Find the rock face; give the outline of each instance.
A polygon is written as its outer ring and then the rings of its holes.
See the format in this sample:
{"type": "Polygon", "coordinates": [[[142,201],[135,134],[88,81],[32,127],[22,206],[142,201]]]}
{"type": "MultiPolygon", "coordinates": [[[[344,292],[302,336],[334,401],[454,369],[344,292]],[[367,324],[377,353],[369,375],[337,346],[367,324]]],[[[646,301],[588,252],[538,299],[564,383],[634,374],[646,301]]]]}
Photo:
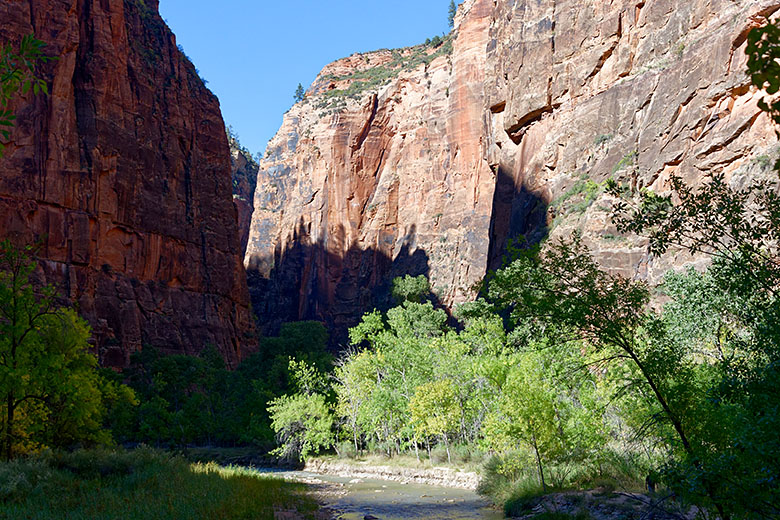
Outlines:
{"type": "Polygon", "coordinates": [[[0,41],[16,41],[30,32],[48,44],[46,52],[59,58],[42,69],[50,87],[50,96],[24,97],[12,107],[18,117],[9,147],[0,163],[0,235],[22,242],[41,241],[39,277],[58,286],[92,324],[102,364],[124,366],[130,353],[146,343],[175,353],[196,353],[209,344],[216,346],[231,366],[235,364],[248,348],[253,331],[231,190],[229,149],[217,99],[198,77],[192,64],[177,48],[174,36],[159,17],[157,0],[0,0],[0,41]]]}
{"type": "Polygon", "coordinates": [[[384,302],[389,279],[406,273],[429,275],[441,300],[448,303],[471,296],[470,287],[485,274],[494,179],[485,158],[484,84],[492,0],[472,1],[459,18],[458,38],[412,48],[350,56],[325,67],[303,100],[289,111],[278,134],[269,142],[267,156],[261,161],[250,237],[246,257],[254,308],[264,321],[272,323],[292,319],[321,319],[342,331],[365,311],[384,302]]]}
{"type": "Polygon", "coordinates": [[[259,166],[248,150],[241,145],[236,136],[228,130],[228,140],[230,148],[231,164],[231,174],[233,190],[233,200],[238,212],[238,228],[240,244],[240,254],[242,259],[246,251],[253,209],[253,201],[259,166]]]}
{"type": "Polygon", "coordinates": [[[745,71],[744,49],[747,32],[780,7],[779,0],[709,0],[604,1],[466,0],[459,8],[451,43],[354,55],[326,66],[304,98],[290,110],[261,163],[246,257],[254,308],[266,323],[298,319],[321,319],[340,328],[355,323],[362,312],[382,303],[389,278],[399,274],[428,274],[439,300],[447,306],[474,296],[471,287],[491,268],[499,267],[508,241],[521,235],[535,239],[568,235],[578,228],[605,268],[655,282],[668,268],[697,260],[678,253],[651,259],[642,240],[618,236],[608,217],[612,201],[603,193],[604,180],[612,177],[637,189],[650,186],[661,191],[672,172],[696,183],[710,173],[725,172],[735,184],[767,171],[777,153],[777,141],[769,119],[756,106],[761,94],[750,87],[745,71]]]}
{"type": "Polygon", "coordinates": [[[488,161],[498,173],[495,210],[506,227],[491,237],[491,262],[495,265],[504,237],[519,234],[565,236],[578,229],[603,266],[627,276],[636,276],[656,283],[667,269],[697,260],[678,252],[657,259],[647,255],[644,240],[618,236],[609,216],[612,201],[602,193],[604,181],[611,177],[637,190],[647,186],[663,192],[672,173],[694,183],[713,173],[725,173],[735,185],[767,172],[777,154],[777,140],[769,118],[758,109],[757,101],[764,95],[751,88],[747,75],[745,49],[747,32],[780,8],[778,0],[690,0],[557,2],[497,2],[487,63],[493,73],[486,88],[486,105],[490,110],[488,161]]]}

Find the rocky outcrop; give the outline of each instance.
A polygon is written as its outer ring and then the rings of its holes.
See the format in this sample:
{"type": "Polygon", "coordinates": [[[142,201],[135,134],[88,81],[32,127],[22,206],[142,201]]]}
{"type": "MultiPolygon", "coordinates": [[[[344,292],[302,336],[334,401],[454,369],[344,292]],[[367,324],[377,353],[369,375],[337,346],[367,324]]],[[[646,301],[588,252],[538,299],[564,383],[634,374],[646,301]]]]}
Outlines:
{"type": "Polygon", "coordinates": [[[59,58],[42,69],[51,91],[48,97],[28,95],[12,106],[19,119],[0,167],[0,235],[22,242],[40,241],[41,279],[57,284],[92,325],[101,363],[122,367],[131,353],[146,343],[175,353],[196,353],[210,343],[219,349],[229,364],[234,366],[250,345],[253,331],[231,190],[229,149],[217,99],[205,86],[158,14],[157,0],[0,0],[0,41],[16,41],[30,32],[48,44],[46,52],[59,58]]]}
{"type": "Polygon", "coordinates": [[[253,210],[253,201],[259,167],[251,152],[240,144],[237,136],[228,127],[228,140],[230,148],[231,164],[231,174],[233,190],[233,198],[238,214],[238,227],[241,257],[245,256],[253,210]]]}
{"type": "Polygon", "coordinates": [[[517,234],[565,236],[578,229],[603,266],[624,275],[645,278],[654,284],[671,267],[698,260],[676,251],[660,259],[648,256],[644,240],[619,236],[609,218],[612,200],[603,193],[604,180],[612,177],[635,190],[649,187],[662,192],[671,173],[695,183],[711,173],[723,172],[736,184],[767,172],[777,154],[777,140],[770,121],[756,106],[763,94],[751,87],[746,72],[746,33],[780,8],[778,0],[752,0],[741,2],[726,0],[586,2],[558,0],[554,2],[498,2],[493,17],[487,64],[493,73],[486,88],[490,116],[488,160],[498,175],[495,210],[504,226],[496,226],[491,238],[493,266],[507,238],[517,234]]]}
{"type": "Polygon", "coordinates": [[[697,260],[675,251],[663,258],[650,258],[641,239],[619,236],[608,218],[612,201],[602,192],[606,178],[614,178],[636,190],[650,186],[661,191],[672,172],[696,182],[709,173],[724,172],[736,184],[767,171],[777,155],[777,140],[770,121],[756,106],[761,94],[749,86],[744,51],[747,32],[780,7],[779,0],[603,1],[467,0],[460,6],[451,40],[443,44],[354,55],[326,66],[301,102],[288,111],[261,164],[246,258],[254,307],[263,320],[322,319],[341,328],[356,322],[361,312],[382,303],[389,277],[400,274],[428,274],[439,300],[447,306],[474,296],[471,287],[491,268],[499,267],[508,242],[522,235],[533,240],[567,235],[579,229],[605,268],[656,282],[668,268],[697,260]]]}
{"type": "Polygon", "coordinates": [[[279,133],[270,141],[266,157],[261,161],[246,259],[254,308],[266,322],[296,319],[323,319],[341,331],[367,310],[385,301],[387,284],[392,277],[407,273],[429,275],[439,298],[447,304],[470,297],[470,287],[485,274],[494,176],[484,158],[485,139],[484,83],[492,0],[470,1],[457,20],[457,37],[411,48],[354,55],[325,67],[302,101],[287,113],[279,133]]]}

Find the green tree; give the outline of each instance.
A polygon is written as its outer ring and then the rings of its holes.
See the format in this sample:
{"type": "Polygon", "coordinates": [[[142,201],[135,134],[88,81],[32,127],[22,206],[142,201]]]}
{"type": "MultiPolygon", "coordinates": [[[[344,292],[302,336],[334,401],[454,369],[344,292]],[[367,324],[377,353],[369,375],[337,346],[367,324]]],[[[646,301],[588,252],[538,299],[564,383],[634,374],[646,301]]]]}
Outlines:
{"type": "Polygon", "coordinates": [[[449,5],[448,12],[448,25],[451,30],[454,26],[454,19],[457,13],[457,5],[456,5],[454,0],[451,0],[449,5]]]}
{"type": "MultiPolygon", "coordinates": [[[[602,271],[579,238],[569,241],[561,240],[542,249],[538,247],[519,253],[519,258],[497,273],[489,282],[488,295],[509,312],[515,324],[531,322],[538,328],[560,327],[574,338],[585,339],[592,347],[597,363],[627,363],[635,376],[626,382],[626,388],[631,387],[650,395],[659,408],[657,418],[670,427],[672,446],[679,450],[683,458],[694,461],[696,466],[701,467],[700,449],[706,444],[706,437],[697,436],[699,419],[697,406],[705,397],[702,385],[698,384],[692,353],[685,351],[685,346],[666,334],[662,320],[648,308],[650,294],[646,283],[626,279],[602,271]]],[[[715,488],[714,483],[705,479],[703,486],[717,508],[723,513],[723,498],[715,488]]]]}
{"type": "Polygon", "coordinates": [[[296,89],[294,94],[294,98],[295,102],[300,102],[304,100],[305,95],[305,91],[303,86],[299,83],[296,89]]]}
{"type": "Polygon", "coordinates": [[[356,453],[361,449],[359,441],[365,429],[366,407],[375,390],[376,382],[376,371],[374,367],[374,358],[370,352],[352,352],[340,360],[334,372],[334,388],[337,400],[336,415],[343,419],[343,425],[351,435],[356,453]]]}
{"type": "MultiPolygon", "coordinates": [[[[39,64],[45,63],[54,59],[45,55],[43,51],[45,44],[29,35],[22,38],[17,52],[10,42],[0,47],[0,137],[6,141],[10,136],[9,127],[12,127],[15,117],[9,106],[11,100],[19,93],[26,94],[31,89],[36,96],[40,92],[48,94],[47,82],[38,76],[36,69],[39,64]]],[[[6,146],[0,140],[0,159],[6,146]]]]}
{"type": "Polygon", "coordinates": [[[101,401],[95,356],[89,353],[89,340],[91,333],[88,324],[72,310],[57,307],[55,289],[48,285],[36,291],[30,278],[37,264],[30,259],[34,248],[17,249],[8,240],[0,244],[0,388],[2,419],[2,451],[6,459],[13,458],[15,446],[62,445],[78,440],[107,440],[101,433],[101,401]]]}
{"type": "MultiPolygon", "coordinates": [[[[770,95],[776,95],[780,90],[780,28],[774,23],[768,23],[764,26],[753,29],[748,34],[746,53],[748,57],[748,69],[753,85],[765,90],[770,95]]],[[[760,108],[769,113],[776,123],[780,123],[780,100],[768,101],[764,99],[759,102],[760,108]]]]}
{"type": "MultiPolygon", "coordinates": [[[[670,473],[675,490],[697,502],[707,496],[716,502],[722,517],[759,518],[778,514],[779,493],[776,486],[765,486],[767,481],[780,481],[780,463],[765,455],[780,449],[780,422],[777,412],[780,406],[780,258],[778,239],[780,235],[780,183],[773,181],[755,182],[743,188],[734,188],[720,175],[712,175],[695,189],[674,176],[671,180],[672,193],[661,195],[648,191],[639,194],[638,200],[623,200],[616,206],[618,228],[647,237],[651,252],[662,254],[674,247],[707,254],[714,260],[704,278],[690,275],[676,284],[684,288],[685,298],[677,298],[681,303],[671,307],[665,317],[667,328],[683,332],[687,338],[672,340],[678,343],[688,342],[690,348],[707,354],[716,374],[705,383],[708,398],[700,407],[706,442],[679,461],[670,473]]],[[[612,186],[612,194],[621,195],[620,187],[612,186]]]]}
{"type": "Polygon", "coordinates": [[[334,419],[333,414],[324,394],[316,392],[325,387],[325,376],[305,362],[299,362],[290,358],[290,370],[298,390],[295,394],[282,396],[271,401],[268,406],[272,427],[276,433],[279,446],[273,453],[287,460],[297,458],[302,460],[322,449],[330,448],[335,440],[333,431],[334,419]]]}
{"type": "Polygon", "coordinates": [[[415,431],[424,437],[432,435],[439,436],[443,439],[447,453],[448,460],[451,464],[449,438],[450,433],[457,429],[461,414],[461,408],[454,385],[451,380],[440,380],[422,384],[417,387],[409,402],[409,407],[411,414],[411,418],[415,431]]]}
{"type": "Polygon", "coordinates": [[[308,456],[316,453],[333,445],[334,435],[332,430],[334,421],[332,413],[322,394],[309,395],[295,394],[290,396],[286,395],[275,399],[269,403],[268,409],[272,420],[272,426],[277,435],[280,446],[271,453],[287,460],[305,460],[308,456]]]}
{"type": "Polygon", "coordinates": [[[429,281],[425,275],[420,275],[416,277],[407,275],[403,277],[398,277],[393,280],[392,285],[391,293],[394,299],[400,304],[406,301],[421,303],[429,296],[431,291],[429,281]]]}

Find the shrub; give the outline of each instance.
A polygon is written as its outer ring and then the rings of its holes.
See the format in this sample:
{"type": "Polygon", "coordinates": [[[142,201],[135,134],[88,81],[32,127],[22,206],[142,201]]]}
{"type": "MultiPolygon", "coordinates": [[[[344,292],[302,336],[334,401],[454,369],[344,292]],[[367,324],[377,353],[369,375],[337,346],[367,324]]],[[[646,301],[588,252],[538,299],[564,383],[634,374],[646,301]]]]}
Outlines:
{"type": "Polygon", "coordinates": [[[447,462],[448,458],[446,448],[442,445],[438,445],[431,450],[431,462],[436,464],[440,464],[446,462],[447,462]]]}
{"type": "Polygon", "coordinates": [[[336,450],[339,458],[344,459],[353,459],[357,457],[358,453],[352,441],[343,441],[337,445],[336,450]]]}

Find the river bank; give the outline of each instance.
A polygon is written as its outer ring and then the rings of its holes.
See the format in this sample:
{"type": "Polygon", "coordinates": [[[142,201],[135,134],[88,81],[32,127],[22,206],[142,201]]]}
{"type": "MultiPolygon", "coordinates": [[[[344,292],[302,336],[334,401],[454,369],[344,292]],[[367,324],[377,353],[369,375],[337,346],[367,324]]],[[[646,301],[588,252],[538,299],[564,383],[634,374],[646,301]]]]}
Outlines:
{"type": "Polygon", "coordinates": [[[479,485],[480,477],[477,473],[445,467],[419,468],[383,465],[377,465],[364,461],[349,461],[313,458],[306,461],[304,471],[317,474],[323,474],[354,479],[371,479],[398,482],[404,484],[419,484],[475,491],[479,485]]]}
{"type": "MultiPolygon", "coordinates": [[[[503,514],[491,506],[490,502],[476,494],[473,490],[422,483],[422,475],[416,480],[410,478],[404,481],[373,478],[363,478],[305,471],[285,471],[273,470],[272,475],[307,484],[311,494],[322,506],[322,513],[328,513],[333,520],[363,520],[368,517],[383,520],[499,520],[504,518],[503,514]]],[[[279,518],[299,518],[295,516],[279,516],[279,518]]]]}
{"type": "MultiPolygon", "coordinates": [[[[379,520],[444,519],[460,520],[473,519],[496,520],[505,518],[505,514],[475,492],[480,476],[476,473],[444,467],[418,468],[372,464],[366,461],[317,458],[308,460],[303,471],[282,472],[283,476],[308,484],[313,495],[334,520],[361,520],[374,517],[379,520]]],[[[693,520],[698,509],[678,504],[669,493],[649,494],[626,489],[616,490],[608,487],[588,490],[572,490],[527,497],[523,502],[506,511],[507,517],[522,520],[532,520],[540,517],[579,520],[615,520],[651,518],[658,520],[693,520]]]]}

